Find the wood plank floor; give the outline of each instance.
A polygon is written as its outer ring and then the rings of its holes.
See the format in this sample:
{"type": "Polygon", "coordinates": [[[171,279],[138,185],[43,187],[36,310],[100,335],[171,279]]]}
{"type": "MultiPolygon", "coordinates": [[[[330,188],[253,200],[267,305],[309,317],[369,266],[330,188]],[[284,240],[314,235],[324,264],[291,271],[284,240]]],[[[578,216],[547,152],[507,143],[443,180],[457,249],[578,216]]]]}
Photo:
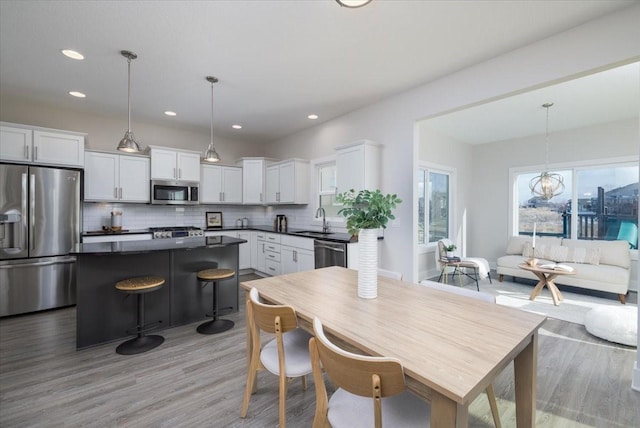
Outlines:
{"type": "MultiPolygon", "coordinates": [[[[164,330],[165,343],[155,350],[135,356],[123,356],[115,353],[116,342],[80,351],[75,351],[75,307],[27,315],[0,319],[0,427],[56,427],[60,426],[131,427],[272,427],[278,424],[277,378],[267,373],[259,375],[257,393],[252,397],[248,417],[243,420],[239,416],[246,374],[244,304],[240,312],[226,317],[237,322],[232,330],[213,336],[198,335],[195,324],[164,330]]],[[[537,426],[553,428],[574,427],[637,427],[640,420],[640,394],[629,389],[636,349],[612,344],[590,336],[583,326],[549,319],[540,332],[538,363],[537,426]]],[[[299,380],[290,384],[287,408],[287,422],[289,427],[311,427],[316,397],[311,380],[307,391],[303,391],[299,380]]],[[[513,371],[509,366],[494,383],[504,428],[515,426],[513,371]]],[[[470,427],[493,427],[486,396],[482,394],[470,405],[470,427]]]]}

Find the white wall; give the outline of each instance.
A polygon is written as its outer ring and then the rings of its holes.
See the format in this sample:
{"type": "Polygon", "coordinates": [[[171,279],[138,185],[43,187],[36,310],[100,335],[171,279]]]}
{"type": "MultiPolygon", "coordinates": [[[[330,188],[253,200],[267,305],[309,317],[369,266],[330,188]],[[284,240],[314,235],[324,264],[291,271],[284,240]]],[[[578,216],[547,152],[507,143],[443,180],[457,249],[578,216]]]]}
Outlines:
{"type": "MultiPolygon", "coordinates": [[[[418,161],[417,139],[413,137],[415,122],[434,115],[516,92],[559,81],[608,65],[640,59],[640,4],[590,22],[554,36],[445,77],[415,89],[311,128],[273,143],[267,150],[267,155],[274,157],[297,157],[310,158],[329,155],[335,146],[366,138],[384,145],[382,160],[382,191],[396,193],[405,201],[397,209],[397,227],[386,230],[382,253],[382,266],[387,269],[401,271],[408,280],[418,280],[418,255],[416,249],[417,224],[413,214],[416,210],[413,173],[418,161]]],[[[488,204],[495,202],[490,197],[488,204]]]]}
{"type": "MultiPolygon", "coordinates": [[[[24,99],[3,95],[0,99],[0,121],[9,122],[88,133],[85,148],[91,150],[115,151],[127,128],[127,118],[98,115],[84,110],[67,110],[50,105],[37,104],[24,99]]],[[[204,151],[210,141],[210,128],[197,129],[175,126],[170,117],[156,123],[137,122],[133,114],[131,127],[139,143],[144,147],[151,145],[165,146],[200,151],[204,151]]],[[[214,128],[215,146],[222,159],[222,163],[233,164],[240,157],[263,156],[263,146],[259,144],[247,143],[240,139],[236,140],[216,136],[214,128]]]]}

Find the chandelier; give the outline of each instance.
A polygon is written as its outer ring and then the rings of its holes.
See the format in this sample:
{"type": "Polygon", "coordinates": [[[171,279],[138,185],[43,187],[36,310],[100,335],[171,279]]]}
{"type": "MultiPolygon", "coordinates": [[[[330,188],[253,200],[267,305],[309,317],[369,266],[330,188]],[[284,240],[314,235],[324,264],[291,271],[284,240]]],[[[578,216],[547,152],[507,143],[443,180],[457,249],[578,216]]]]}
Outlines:
{"type": "Polygon", "coordinates": [[[213,87],[214,83],[218,82],[218,78],[211,76],[207,76],[206,79],[211,85],[211,139],[209,145],[204,153],[203,160],[207,162],[218,162],[220,159],[220,157],[215,149],[214,145],[213,132],[213,87]]]}
{"type": "Polygon", "coordinates": [[[548,164],[549,156],[549,108],[553,106],[553,103],[546,103],[541,106],[546,108],[546,120],[545,149],[545,170],[540,175],[535,177],[530,180],[529,185],[532,194],[541,198],[541,199],[548,200],[562,193],[565,188],[563,181],[563,177],[559,174],[549,172],[548,164]]]}

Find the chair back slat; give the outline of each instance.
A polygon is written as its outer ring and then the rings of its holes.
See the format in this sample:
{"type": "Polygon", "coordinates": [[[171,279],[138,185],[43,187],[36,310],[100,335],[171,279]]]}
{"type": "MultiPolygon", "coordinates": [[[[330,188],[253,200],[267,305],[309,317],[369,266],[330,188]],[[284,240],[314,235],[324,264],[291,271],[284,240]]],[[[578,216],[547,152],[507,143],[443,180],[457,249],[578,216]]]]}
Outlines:
{"type": "Polygon", "coordinates": [[[250,292],[250,298],[247,304],[251,306],[252,315],[256,327],[265,332],[275,334],[276,331],[275,324],[276,317],[279,317],[280,327],[282,333],[293,330],[297,327],[297,319],[295,311],[291,306],[285,305],[268,305],[259,301],[259,293],[254,287],[250,292]]]}
{"type": "Polygon", "coordinates": [[[325,371],[335,386],[344,389],[349,392],[361,396],[375,398],[374,385],[376,379],[378,379],[380,389],[378,393],[380,398],[399,394],[405,390],[403,367],[399,360],[392,358],[364,356],[351,353],[340,349],[326,338],[319,320],[315,318],[314,323],[315,340],[320,361],[325,371]]]}

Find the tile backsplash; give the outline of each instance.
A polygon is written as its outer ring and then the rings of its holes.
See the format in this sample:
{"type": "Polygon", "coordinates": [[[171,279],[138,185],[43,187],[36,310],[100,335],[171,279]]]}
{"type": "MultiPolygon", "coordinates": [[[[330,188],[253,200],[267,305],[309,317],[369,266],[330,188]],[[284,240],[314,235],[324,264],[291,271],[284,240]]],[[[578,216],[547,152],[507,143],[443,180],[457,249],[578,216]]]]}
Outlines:
{"type": "MultiPolygon", "coordinates": [[[[83,231],[96,231],[101,230],[103,226],[111,226],[111,211],[122,211],[122,227],[129,230],[144,229],[151,227],[190,226],[205,228],[205,212],[216,211],[222,212],[223,227],[232,227],[236,225],[236,220],[245,217],[249,218],[249,225],[271,225],[277,214],[283,214],[287,216],[288,226],[292,228],[305,228],[320,229],[321,221],[315,219],[312,205],[266,207],[262,206],[229,206],[213,205],[179,206],[109,203],[83,203],[83,231]]],[[[333,226],[333,231],[338,232],[344,232],[345,228],[333,226]]]]}

